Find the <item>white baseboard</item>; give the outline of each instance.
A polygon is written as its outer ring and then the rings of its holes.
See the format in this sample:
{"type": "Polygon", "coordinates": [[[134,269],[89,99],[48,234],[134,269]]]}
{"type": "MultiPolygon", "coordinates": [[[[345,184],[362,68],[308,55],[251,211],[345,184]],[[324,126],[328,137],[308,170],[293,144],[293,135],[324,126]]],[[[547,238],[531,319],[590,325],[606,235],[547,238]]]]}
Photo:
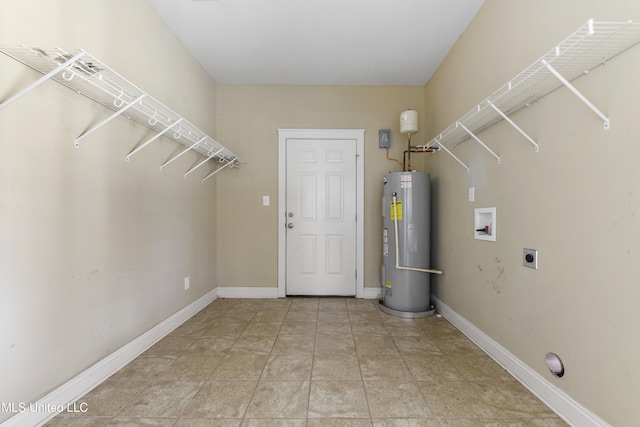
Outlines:
{"type": "MultiPolygon", "coordinates": [[[[211,291],[84,371],[64,384],[27,407],[46,410],[26,410],[18,413],[0,425],[2,427],[41,426],[60,412],[50,408],[60,408],[64,409],[108,378],[217,298],[278,298],[278,289],[265,287],[220,287],[211,291]]],[[[440,313],[498,363],[567,422],[571,425],[583,427],[612,427],[608,423],[581,405],[524,363],[440,300],[435,295],[432,299],[440,313]]],[[[382,294],[379,288],[365,288],[363,297],[367,299],[381,298],[382,294]]]]}
{"type": "Polygon", "coordinates": [[[572,426],[587,427],[612,427],[608,423],[574,400],[567,394],[524,363],[499,344],[436,297],[432,295],[432,300],[441,314],[527,388],[551,409],[572,426]]]}
{"type": "Polygon", "coordinates": [[[381,286],[376,286],[378,287],[366,287],[364,288],[363,297],[365,299],[381,299],[383,296],[383,294],[381,286]]]}
{"type": "Polygon", "coordinates": [[[25,410],[21,411],[1,424],[0,427],[29,427],[42,425],[67,408],[72,409],[83,409],[79,407],[75,408],[72,404],[104,381],[149,348],[154,344],[216,299],[218,295],[216,288],[174,314],[143,334],[109,355],[67,382],[38,400],[26,405],[25,410]]]}
{"type": "Polygon", "coordinates": [[[223,298],[278,298],[278,287],[243,287],[240,286],[236,287],[217,287],[218,297],[223,298]]]}
{"type": "MultiPolygon", "coordinates": [[[[236,287],[218,287],[218,297],[223,298],[278,298],[278,288],[274,287],[243,287],[240,286],[236,287]]],[[[382,297],[382,291],[380,287],[370,288],[372,287],[364,287],[363,299],[378,299],[382,297]]]]}

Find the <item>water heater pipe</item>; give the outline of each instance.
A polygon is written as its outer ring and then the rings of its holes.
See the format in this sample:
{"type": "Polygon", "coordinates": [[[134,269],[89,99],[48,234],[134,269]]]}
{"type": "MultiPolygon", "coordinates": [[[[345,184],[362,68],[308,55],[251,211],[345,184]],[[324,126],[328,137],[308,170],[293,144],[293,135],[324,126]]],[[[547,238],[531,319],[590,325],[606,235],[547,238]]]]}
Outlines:
{"type": "Polygon", "coordinates": [[[396,205],[397,201],[396,193],[393,193],[393,203],[394,217],[395,239],[395,255],[396,263],[395,268],[401,270],[406,270],[422,272],[430,273],[435,274],[441,274],[444,272],[437,270],[416,268],[412,267],[400,266],[399,261],[399,254],[398,231],[398,227],[397,222],[398,220],[397,209],[396,205]]]}

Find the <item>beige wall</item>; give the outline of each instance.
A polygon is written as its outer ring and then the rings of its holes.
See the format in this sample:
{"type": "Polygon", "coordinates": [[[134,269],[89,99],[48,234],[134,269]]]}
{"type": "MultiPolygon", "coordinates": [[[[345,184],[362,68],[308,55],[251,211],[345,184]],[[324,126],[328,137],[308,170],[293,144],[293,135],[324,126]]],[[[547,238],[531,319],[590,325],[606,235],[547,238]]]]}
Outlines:
{"type": "MultiPolygon", "coordinates": [[[[576,82],[576,86],[611,118],[611,130],[604,132],[602,121],[564,88],[515,115],[514,119],[540,143],[539,152],[504,122],[480,134],[483,140],[502,157],[501,165],[477,144],[469,141],[454,150],[472,168],[469,174],[443,151],[424,164],[432,176],[434,246],[432,264],[446,273],[435,279],[434,291],[440,299],[558,387],[614,426],[634,426],[640,419],[640,379],[638,326],[640,293],[640,169],[637,164],[640,157],[638,107],[640,96],[640,46],[635,47],[576,82]],[[497,206],[497,243],[473,240],[473,208],[497,206]],[[558,380],[544,366],[545,353],[556,352],[565,362],[566,375],[558,380]],[[539,270],[522,267],[522,251],[524,247],[539,249],[539,270]],[[475,186],[476,202],[470,203],[467,199],[468,187],[475,186]]],[[[426,133],[431,138],[590,19],[601,21],[640,21],[640,3],[633,1],[602,2],[598,0],[537,1],[488,0],[426,87],[426,133]]]]}
{"type": "MultiPolygon", "coordinates": [[[[0,337],[0,402],[29,402],[63,383],[215,287],[216,180],[200,181],[206,170],[196,172],[185,181],[181,175],[200,157],[186,156],[159,173],[158,166],[182,147],[164,139],[144,149],[127,163],[123,158],[133,147],[151,137],[149,130],[119,117],[84,140],[80,149],[74,148],[73,139],[110,114],[106,109],[50,80],[0,112],[0,323],[2,330],[0,337]],[[184,291],[183,278],[191,276],[191,290],[184,291]]],[[[0,44],[83,48],[215,137],[216,84],[208,77],[145,1],[115,0],[62,0],[48,1],[0,0],[0,44]]],[[[5,100],[40,75],[6,56],[0,54],[0,100],[5,100]]],[[[12,414],[1,413],[0,422],[12,414]]]]}
{"type": "MultiPolygon", "coordinates": [[[[215,86],[145,2],[125,0],[59,0],[47,2],[0,0],[0,43],[85,48],[237,152],[247,164],[240,170],[229,170],[202,185],[198,176],[183,181],[182,174],[197,158],[182,159],[160,175],[156,168],[178,148],[167,141],[155,143],[125,164],[124,155],[150,134],[139,126],[119,118],[91,136],[78,151],[72,139],[109,114],[104,109],[50,81],[0,112],[0,281],[3,290],[0,300],[0,365],[12,367],[2,375],[0,402],[28,401],[46,393],[216,286],[237,286],[277,287],[277,128],[365,128],[365,287],[379,286],[382,174],[400,170],[377,146],[378,128],[393,129],[392,156],[400,158],[406,141],[398,134],[398,114],[407,107],[419,110],[422,129],[413,142],[425,142],[590,18],[618,21],[640,18],[640,3],[631,1],[603,2],[596,0],[489,0],[426,87],[215,86]],[[191,291],[182,291],[182,279],[191,275],[191,291]],[[262,195],[271,195],[271,207],[262,207],[262,195]]],[[[640,417],[636,403],[640,381],[637,302],[640,298],[640,236],[638,188],[638,119],[640,47],[635,48],[576,83],[612,119],[612,130],[603,133],[600,120],[563,89],[514,117],[541,143],[539,153],[503,122],[481,135],[503,158],[501,166],[474,144],[467,143],[457,150],[473,169],[469,175],[444,153],[412,160],[433,175],[433,266],[446,272],[433,280],[438,297],[546,378],[613,425],[628,426],[640,417]],[[494,244],[471,239],[473,207],[498,207],[498,241],[494,244]],[[544,367],[544,355],[553,350],[564,359],[568,373],[561,379],[553,378],[544,367]],[[520,266],[523,246],[540,250],[540,268],[534,271],[520,266]],[[466,201],[469,185],[476,188],[476,203],[466,201]]],[[[5,56],[0,56],[0,101],[38,77],[35,73],[5,56]]]]}
{"type": "Polygon", "coordinates": [[[218,134],[221,140],[237,141],[241,148],[239,153],[247,164],[234,171],[218,178],[218,281],[220,286],[242,286],[277,287],[277,252],[278,128],[365,128],[365,224],[365,260],[364,287],[379,287],[382,252],[380,243],[382,222],[380,203],[382,192],[382,179],[385,173],[403,169],[400,165],[385,159],[385,150],[378,149],[378,129],[392,129],[392,143],[391,156],[400,159],[407,142],[399,133],[399,114],[408,108],[417,109],[423,118],[424,91],[422,87],[258,86],[218,85],[218,134]],[[272,206],[262,207],[262,195],[270,195],[272,206]]]}

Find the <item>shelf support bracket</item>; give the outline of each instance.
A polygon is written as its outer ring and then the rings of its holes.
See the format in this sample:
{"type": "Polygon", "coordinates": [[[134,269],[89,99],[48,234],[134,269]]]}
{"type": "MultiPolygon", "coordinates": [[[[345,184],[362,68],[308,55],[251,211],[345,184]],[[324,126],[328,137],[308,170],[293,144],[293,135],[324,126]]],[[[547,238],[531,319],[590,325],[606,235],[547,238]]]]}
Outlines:
{"type": "Polygon", "coordinates": [[[460,122],[457,122],[456,125],[461,127],[475,140],[491,154],[497,159],[497,163],[500,164],[500,157],[494,152],[485,144],[473,133],[468,129],[460,122]]]}
{"type": "Polygon", "coordinates": [[[437,139],[434,139],[435,143],[452,157],[461,165],[466,169],[467,173],[471,172],[470,171],[469,167],[464,163],[448,149],[437,139]]]}
{"type": "Polygon", "coordinates": [[[87,53],[82,51],[65,62],[61,64],[48,73],[43,76],[16,94],[0,104],[0,110],[7,106],[21,97],[44,82],[49,79],[62,70],[67,68],[71,65],[77,61],[87,53]]]}
{"type": "Polygon", "coordinates": [[[200,167],[204,164],[209,160],[213,158],[218,154],[224,150],[224,148],[221,148],[216,152],[207,156],[204,160],[195,166],[190,169],[184,174],[184,178],[185,178],[191,173],[200,167]]]}
{"type": "Polygon", "coordinates": [[[536,141],[534,140],[526,133],[513,121],[504,113],[492,103],[488,102],[489,105],[504,119],[534,146],[534,151],[537,152],[539,151],[539,147],[536,141]]]}
{"type": "Polygon", "coordinates": [[[236,156],[233,160],[229,161],[224,165],[220,167],[208,175],[203,178],[202,181],[203,182],[207,179],[213,176],[220,171],[228,166],[233,167],[233,164],[235,164],[238,158],[236,156]]]}
{"type": "Polygon", "coordinates": [[[146,95],[145,93],[137,98],[132,102],[128,104],[94,127],[78,137],[76,139],[74,144],[77,149],[81,145],[79,144],[80,140],[81,140],[109,122],[119,115],[123,113],[130,108],[143,99],[146,95]]]}
{"type": "Polygon", "coordinates": [[[183,119],[182,117],[175,122],[141,145],[133,150],[125,157],[125,161],[129,161],[131,156],[132,156],[160,137],[175,126],[176,125],[180,123],[183,119]]]}
{"type": "Polygon", "coordinates": [[[188,152],[189,151],[196,148],[197,147],[208,138],[206,136],[201,139],[185,149],[172,158],[168,160],[160,166],[160,171],[162,172],[164,167],[165,167],[172,162],[188,152]]]}
{"type": "Polygon", "coordinates": [[[604,121],[603,130],[610,130],[610,119],[605,115],[592,103],[566,79],[545,60],[543,58],[541,61],[552,74],[570,90],[588,107],[597,115],[604,121]]]}

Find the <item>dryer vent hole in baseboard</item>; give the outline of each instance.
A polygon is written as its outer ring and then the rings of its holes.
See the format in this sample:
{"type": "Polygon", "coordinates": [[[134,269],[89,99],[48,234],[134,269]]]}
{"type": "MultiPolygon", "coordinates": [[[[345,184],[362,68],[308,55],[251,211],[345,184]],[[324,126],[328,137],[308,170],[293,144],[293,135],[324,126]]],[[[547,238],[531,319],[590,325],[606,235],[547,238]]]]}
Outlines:
{"type": "Polygon", "coordinates": [[[564,366],[560,358],[557,354],[549,352],[545,357],[545,362],[547,366],[551,373],[557,377],[562,377],[564,374],[564,366]]]}

